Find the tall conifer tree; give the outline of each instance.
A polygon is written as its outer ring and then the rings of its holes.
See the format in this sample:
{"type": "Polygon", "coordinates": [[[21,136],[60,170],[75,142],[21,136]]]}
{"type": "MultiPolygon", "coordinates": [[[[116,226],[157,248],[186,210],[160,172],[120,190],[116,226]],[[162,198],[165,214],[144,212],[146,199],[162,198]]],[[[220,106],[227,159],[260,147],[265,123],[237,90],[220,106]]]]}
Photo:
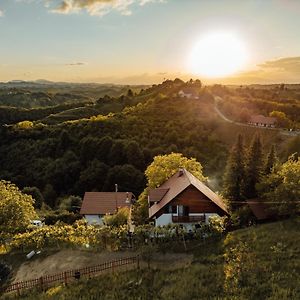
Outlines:
{"type": "Polygon", "coordinates": [[[264,174],[266,175],[271,173],[273,167],[278,161],[278,159],[276,153],[275,147],[273,144],[272,146],[269,153],[268,153],[264,168],[264,174]]]}
{"type": "MultiPolygon", "coordinates": [[[[228,159],[225,173],[224,177],[223,194],[228,200],[232,202],[239,201],[243,201],[242,188],[245,171],[244,168],[244,152],[243,137],[239,133],[236,144],[233,146],[228,159]]],[[[232,210],[239,206],[231,203],[232,210]]]]}
{"type": "Polygon", "coordinates": [[[253,198],[257,196],[255,185],[259,182],[261,177],[263,173],[263,157],[262,146],[260,138],[258,135],[255,135],[249,149],[248,150],[246,158],[245,172],[245,176],[243,192],[244,197],[247,199],[253,198]]]}

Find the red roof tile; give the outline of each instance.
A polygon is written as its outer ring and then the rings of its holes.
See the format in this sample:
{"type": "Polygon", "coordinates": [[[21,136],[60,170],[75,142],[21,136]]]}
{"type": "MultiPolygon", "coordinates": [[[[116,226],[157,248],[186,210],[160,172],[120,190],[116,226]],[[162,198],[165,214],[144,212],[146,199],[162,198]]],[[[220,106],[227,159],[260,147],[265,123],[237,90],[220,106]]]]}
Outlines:
{"type": "Polygon", "coordinates": [[[133,195],[130,191],[129,193],[123,192],[86,192],[81,207],[80,214],[85,215],[99,215],[110,214],[115,212],[117,208],[124,207],[129,207],[133,195]],[[129,203],[126,202],[128,196],[129,203]]]}
{"type": "Polygon", "coordinates": [[[271,125],[275,124],[276,120],[276,118],[270,117],[266,117],[262,115],[254,115],[256,116],[251,116],[250,121],[251,123],[266,124],[271,125]]]}

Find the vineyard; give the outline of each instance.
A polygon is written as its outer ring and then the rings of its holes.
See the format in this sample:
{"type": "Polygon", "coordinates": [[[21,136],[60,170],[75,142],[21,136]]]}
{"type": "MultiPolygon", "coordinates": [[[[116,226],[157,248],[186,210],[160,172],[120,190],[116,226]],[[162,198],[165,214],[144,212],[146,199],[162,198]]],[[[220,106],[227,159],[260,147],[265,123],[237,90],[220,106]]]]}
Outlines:
{"type": "Polygon", "coordinates": [[[133,235],[129,234],[127,225],[118,227],[108,226],[94,226],[88,225],[83,221],[78,221],[71,225],[59,224],[50,226],[46,226],[30,231],[23,233],[17,234],[12,237],[4,239],[1,246],[2,252],[20,251],[26,253],[33,250],[50,249],[75,248],[87,248],[99,251],[106,249],[114,251],[130,247],[137,248],[144,245],[149,240],[159,243],[163,243],[171,241],[178,241],[181,243],[183,239],[187,239],[191,238],[201,240],[205,234],[206,237],[220,235],[225,229],[222,218],[212,219],[209,225],[203,225],[192,235],[182,228],[176,225],[172,225],[165,227],[154,227],[150,225],[144,225],[136,226],[133,235]]]}

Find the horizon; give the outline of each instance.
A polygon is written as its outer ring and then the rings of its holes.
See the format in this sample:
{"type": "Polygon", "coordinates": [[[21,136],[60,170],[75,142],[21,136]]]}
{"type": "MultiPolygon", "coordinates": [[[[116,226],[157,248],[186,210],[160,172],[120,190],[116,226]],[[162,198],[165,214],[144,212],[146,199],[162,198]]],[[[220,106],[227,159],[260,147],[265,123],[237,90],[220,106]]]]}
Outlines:
{"type": "MultiPolygon", "coordinates": [[[[0,84],[23,84],[21,83],[28,84],[34,84],[49,85],[54,84],[81,85],[101,85],[105,86],[109,85],[122,86],[149,86],[162,84],[165,81],[178,79],[182,80],[183,78],[175,77],[173,78],[165,78],[161,81],[153,83],[137,83],[133,84],[129,83],[105,82],[96,82],[88,81],[84,82],[78,81],[79,82],[73,81],[55,81],[39,78],[40,79],[26,80],[14,79],[6,81],[0,81],[0,84]]],[[[300,81],[293,83],[284,82],[264,83],[246,83],[248,84],[237,83],[207,82],[204,81],[199,78],[190,78],[182,82],[188,82],[191,80],[195,81],[196,80],[200,80],[203,86],[221,85],[230,87],[231,86],[257,86],[255,85],[262,86],[283,85],[300,85],[300,81]]]]}
{"type": "Polygon", "coordinates": [[[119,0],[92,0],[84,2],[76,0],[39,1],[35,0],[3,0],[0,4],[0,35],[2,42],[0,64],[0,82],[6,82],[16,80],[28,81],[47,80],[54,82],[114,84],[127,85],[146,85],[159,83],[167,79],[180,78],[184,80],[197,77],[207,85],[216,83],[228,85],[271,84],[287,83],[294,84],[300,83],[300,38],[296,31],[300,26],[300,2],[295,0],[245,1],[230,0],[222,2],[205,0],[201,1],[155,0],[137,0],[133,1],[119,0]]]}

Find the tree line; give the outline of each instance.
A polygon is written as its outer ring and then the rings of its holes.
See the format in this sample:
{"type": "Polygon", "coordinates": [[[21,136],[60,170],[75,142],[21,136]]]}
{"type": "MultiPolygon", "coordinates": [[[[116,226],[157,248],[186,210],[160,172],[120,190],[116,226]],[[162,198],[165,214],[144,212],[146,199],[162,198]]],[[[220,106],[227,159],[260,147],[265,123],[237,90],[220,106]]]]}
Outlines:
{"type": "Polygon", "coordinates": [[[264,152],[261,140],[258,134],[254,137],[251,143],[248,147],[245,146],[242,135],[238,135],[236,143],[231,150],[227,162],[226,170],[224,175],[223,188],[223,195],[228,199],[230,207],[234,211],[242,207],[245,200],[255,198],[267,200],[274,204],[270,205],[281,213],[297,213],[300,206],[299,201],[300,193],[299,189],[300,179],[300,167],[299,152],[294,153],[286,162],[281,163],[277,157],[275,147],[273,144],[267,153],[264,152]]]}

